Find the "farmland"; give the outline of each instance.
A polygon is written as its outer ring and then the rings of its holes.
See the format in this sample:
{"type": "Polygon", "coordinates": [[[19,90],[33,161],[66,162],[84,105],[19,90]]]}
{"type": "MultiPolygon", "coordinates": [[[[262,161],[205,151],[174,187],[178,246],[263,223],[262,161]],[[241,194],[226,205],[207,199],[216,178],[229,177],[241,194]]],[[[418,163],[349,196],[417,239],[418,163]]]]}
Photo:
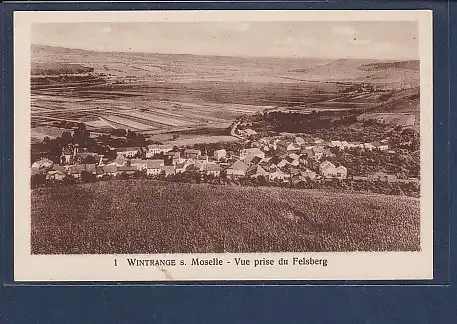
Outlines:
{"type": "MultiPolygon", "coordinates": [[[[106,132],[114,128],[124,128],[152,135],[166,132],[183,131],[208,128],[227,128],[233,120],[242,115],[249,115],[273,109],[289,109],[306,112],[324,110],[348,110],[363,111],[371,109],[375,112],[406,113],[418,110],[419,95],[402,96],[403,93],[418,92],[419,78],[417,61],[393,62],[384,62],[373,60],[338,60],[303,58],[260,58],[205,56],[176,54],[108,53],[34,45],[32,49],[31,94],[32,127],[52,127],[61,122],[84,122],[90,131],[106,132]],[[368,89],[362,88],[362,83],[372,87],[368,89]]],[[[37,139],[47,136],[54,137],[55,133],[51,131],[47,135],[42,128],[37,139]]]]}
{"type": "Polygon", "coordinates": [[[116,180],[72,186],[62,186],[36,189],[32,191],[32,220],[31,245],[33,254],[59,254],[63,253],[82,254],[115,253],[173,253],[303,251],[418,251],[420,247],[419,230],[419,199],[356,193],[331,193],[324,191],[258,187],[218,186],[162,182],[151,180],[116,180]]]}

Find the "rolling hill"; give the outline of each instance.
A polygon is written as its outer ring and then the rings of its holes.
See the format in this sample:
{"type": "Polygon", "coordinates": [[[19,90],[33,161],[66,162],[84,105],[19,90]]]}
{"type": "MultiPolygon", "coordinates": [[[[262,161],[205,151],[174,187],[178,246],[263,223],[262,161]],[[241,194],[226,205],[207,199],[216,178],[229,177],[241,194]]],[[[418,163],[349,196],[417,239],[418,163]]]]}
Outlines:
{"type": "Polygon", "coordinates": [[[79,64],[93,68],[95,72],[106,73],[121,77],[132,76],[154,80],[188,82],[205,80],[213,82],[222,81],[273,83],[283,83],[301,81],[372,82],[379,83],[404,82],[404,84],[419,85],[419,61],[387,61],[360,59],[340,59],[334,60],[315,58],[282,58],[211,56],[184,54],[171,54],[120,52],[101,52],[37,45],[32,45],[32,71],[36,64],[59,63],[67,63],[79,64]]]}
{"type": "Polygon", "coordinates": [[[387,61],[365,60],[355,59],[339,59],[331,62],[309,68],[294,70],[294,72],[301,73],[303,78],[311,80],[320,81],[360,82],[373,83],[403,83],[404,85],[419,86],[419,61],[397,61],[393,62],[387,61]]]}

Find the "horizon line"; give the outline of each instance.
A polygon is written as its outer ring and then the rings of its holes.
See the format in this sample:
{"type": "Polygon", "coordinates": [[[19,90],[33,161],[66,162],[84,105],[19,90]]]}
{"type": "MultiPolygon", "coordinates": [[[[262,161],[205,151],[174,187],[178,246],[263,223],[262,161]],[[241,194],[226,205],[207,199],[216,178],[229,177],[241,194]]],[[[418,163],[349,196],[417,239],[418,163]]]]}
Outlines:
{"type": "Polygon", "coordinates": [[[243,55],[233,55],[211,54],[180,53],[160,52],[149,52],[127,51],[121,51],[99,50],[83,48],[75,47],[67,47],[44,44],[36,43],[31,43],[31,46],[44,46],[48,47],[65,49],[86,51],[86,52],[109,53],[137,54],[148,54],[171,55],[178,55],[201,56],[226,57],[239,58],[245,58],[249,59],[256,58],[288,59],[319,59],[338,60],[342,59],[353,60],[369,60],[392,61],[420,61],[420,58],[410,58],[412,57],[404,58],[389,58],[367,57],[317,57],[295,56],[265,56],[243,55]]]}

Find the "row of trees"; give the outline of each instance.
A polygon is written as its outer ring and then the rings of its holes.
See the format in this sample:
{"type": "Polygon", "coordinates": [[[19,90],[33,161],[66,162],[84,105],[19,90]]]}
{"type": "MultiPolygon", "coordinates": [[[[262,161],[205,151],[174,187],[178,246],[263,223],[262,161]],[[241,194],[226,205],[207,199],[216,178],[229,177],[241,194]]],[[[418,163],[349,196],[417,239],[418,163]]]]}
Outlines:
{"type": "Polygon", "coordinates": [[[113,130],[111,135],[101,135],[96,138],[91,137],[91,134],[84,123],[79,123],[72,132],[68,130],[62,132],[62,135],[52,139],[48,137],[44,138],[43,142],[36,144],[32,144],[32,162],[44,155],[56,163],[60,163],[60,157],[62,150],[62,148],[70,144],[76,144],[90,152],[104,155],[109,158],[113,158],[117,155],[109,147],[142,147],[152,143],[147,140],[143,134],[128,130],[120,129],[113,130]]]}
{"type": "Polygon", "coordinates": [[[419,132],[411,128],[405,128],[398,126],[392,130],[390,126],[374,120],[358,121],[357,114],[338,116],[331,116],[330,113],[337,114],[333,112],[318,112],[314,111],[310,114],[294,113],[286,113],[278,111],[274,111],[263,115],[257,115],[251,118],[254,128],[262,132],[267,131],[301,133],[303,132],[310,133],[325,140],[329,140],[340,139],[348,141],[373,142],[377,141],[388,136],[390,148],[403,148],[412,151],[418,150],[420,146],[420,139],[419,132]],[[352,126],[356,123],[361,123],[357,129],[352,126]]]}
{"type": "Polygon", "coordinates": [[[354,148],[344,150],[332,149],[331,150],[334,155],[325,159],[337,165],[343,165],[348,169],[348,173],[352,175],[358,175],[362,176],[378,172],[383,172],[395,175],[400,179],[411,178],[420,178],[420,156],[419,152],[412,152],[408,150],[404,150],[398,149],[393,155],[384,151],[372,150],[372,151],[354,148]]]}
{"type": "Polygon", "coordinates": [[[233,179],[222,173],[220,177],[216,177],[212,175],[201,174],[197,172],[187,172],[166,176],[162,174],[155,176],[148,176],[143,172],[137,171],[132,174],[123,173],[115,177],[106,175],[98,179],[94,174],[83,171],[79,180],[69,176],[60,181],[47,180],[44,174],[39,174],[32,176],[31,183],[32,188],[37,188],[46,186],[63,185],[73,185],[79,183],[90,183],[98,181],[136,179],[152,179],[165,181],[197,184],[204,183],[219,185],[265,186],[280,187],[302,189],[320,189],[344,191],[352,191],[372,193],[377,193],[389,195],[402,195],[415,197],[419,197],[420,193],[420,187],[418,183],[412,182],[363,181],[348,179],[338,179],[314,181],[313,180],[301,181],[284,181],[280,180],[270,181],[264,176],[260,176],[256,178],[245,177],[237,179],[233,179]]]}

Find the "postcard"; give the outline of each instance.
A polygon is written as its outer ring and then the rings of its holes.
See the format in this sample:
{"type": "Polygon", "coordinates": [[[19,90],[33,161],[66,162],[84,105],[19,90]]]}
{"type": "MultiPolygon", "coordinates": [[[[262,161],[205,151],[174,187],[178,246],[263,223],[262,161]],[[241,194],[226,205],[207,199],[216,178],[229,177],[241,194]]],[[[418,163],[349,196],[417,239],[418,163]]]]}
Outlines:
{"type": "Polygon", "coordinates": [[[409,280],[433,278],[433,136],[432,13],[426,10],[308,10],[302,11],[20,11],[14,13],[14,280],[20,282],[43,281],[119,281],[342,280],[409,280]]]}

